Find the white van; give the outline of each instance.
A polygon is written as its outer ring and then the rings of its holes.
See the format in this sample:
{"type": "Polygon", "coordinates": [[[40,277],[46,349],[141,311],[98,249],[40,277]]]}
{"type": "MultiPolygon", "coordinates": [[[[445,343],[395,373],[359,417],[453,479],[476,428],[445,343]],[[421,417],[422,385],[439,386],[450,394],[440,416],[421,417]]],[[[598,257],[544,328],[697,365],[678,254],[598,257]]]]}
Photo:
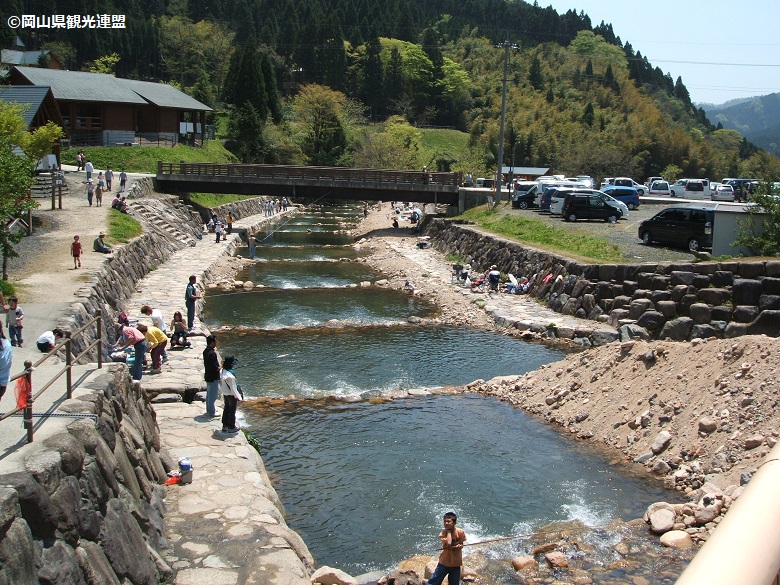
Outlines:
{"type": "MultiPolygon", "coordinates": [[[[559,197],[553,192],[550,196],[548,193],[549,201],[549,210],[546,198],[542,202],[544,208],[541,210],[548,210],[554,214],[561,214],[565,200],[564,196],[559,197]]],[[[545,183],[544,188],[545,190],[553,186],[555,189],[566,188],[588,188],[586,183],[578,181],[558,181],[551,183],[545,183]]],[[[539,208],[543,208],[541,204],[539,208]]],[[[543,192],[542,197],[545,197],[543,192]]]]}
{"type": "Polygon", "coordinates": [[[679,197],[689,199],[711,199],[710,181],[707,179],[681,179],[670,186],[670,193],[671,197],[679,197]]]}

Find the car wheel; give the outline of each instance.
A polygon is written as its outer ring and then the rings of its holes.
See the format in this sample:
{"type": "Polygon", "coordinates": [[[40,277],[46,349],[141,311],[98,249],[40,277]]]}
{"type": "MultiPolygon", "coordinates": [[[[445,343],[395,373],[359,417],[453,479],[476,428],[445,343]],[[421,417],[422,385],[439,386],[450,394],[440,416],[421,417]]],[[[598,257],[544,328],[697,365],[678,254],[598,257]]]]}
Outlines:
{"type": "Polygon", "coordinates": [[[675,193],[674,191],[670,191],[670,196],[674,198],[675,197],[676,197],[675,193]]]}
{"type": "Polygon", "coordinates": [[[565,216],[565,220],[569,222],[575,222],[577,219],[577,215],[575,214],[577,213],[571,212],[565,216]]]}
{"type": "Polygon", "coordinates": [[[524,210],[528,209],[528,202],[524,201],[523,201],[519,203],[519,208],[524,210]]]}
{"type": "Polygon", "coordinates": [[[645,192],[645,191],[641,189],[637,189],[637,192],[639,196],[644,196],[645,192]]]}
{"type": "Polygon", "coordinates": [[[637,207],[636,203],[630,202],[627,205],[628,209],[631,210],[635,210],[637,207]]]}
{"type": "Polygon", "coordinates": [[[617,223],[618,219],[618,218],[616,215],[612,214],[607,217],[606,220],[608,223],[613,224],[617,223]]]}
{"type": "Polygon", "coordinates": [[[694,252],[700,251],[701,247],[701,245],[698,239],[696,238],[691,238],[688,243],[688,247],[689,251],[694,252]]]}
{"type": "Polygon", "coordinates": [[[652,244],[653,240],[653,237],[651,232],[650,231],[646,231],[642,233],[641,238],[644,244],[648,245],[652,244]]]}

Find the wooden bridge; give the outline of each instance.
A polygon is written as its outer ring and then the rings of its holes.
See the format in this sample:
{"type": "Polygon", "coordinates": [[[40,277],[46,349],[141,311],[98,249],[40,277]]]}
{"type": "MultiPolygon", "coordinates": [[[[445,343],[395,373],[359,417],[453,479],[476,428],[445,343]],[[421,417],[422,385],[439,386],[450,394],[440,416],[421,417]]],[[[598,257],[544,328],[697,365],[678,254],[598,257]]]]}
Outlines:
{"type": "Polygon", "coordinates": [[[252,164],[170,163],[159,161],[156,182],[158,191],[168,193],[197,192],[220,193],[315,199],[335,199],[384,201],[393,200],[454,205],[459,207],[463,205],[459,187],[462,177],[459,173],[381,170],[373,169],[252,164]]]}

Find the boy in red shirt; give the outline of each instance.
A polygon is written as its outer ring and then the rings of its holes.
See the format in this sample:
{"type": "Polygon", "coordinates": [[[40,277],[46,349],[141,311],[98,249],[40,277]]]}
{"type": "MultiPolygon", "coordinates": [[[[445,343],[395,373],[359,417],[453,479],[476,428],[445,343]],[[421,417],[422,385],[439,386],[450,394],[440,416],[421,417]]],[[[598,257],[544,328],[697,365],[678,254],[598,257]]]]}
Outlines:
{"type": "Polygon", "coordinates": [[[464,530],[456,527],[457,515],[453,512],[446,512],[443,517],[444,528],[439,536],[442,545],[442,549],[437,566],[431,578],[427,581],[427,585],[440,585],[446,575],[450,585],[459,585],[461,574],[463,544],[467,538],[464,530]]]}
{"type": "Polygon", "coordinates": [[[81,263],[80,259],[82,254],[82,245],[79,236],[75,234],[71,247],[71,251],[74,261],[74,269],[81,268],[81,263]]]}

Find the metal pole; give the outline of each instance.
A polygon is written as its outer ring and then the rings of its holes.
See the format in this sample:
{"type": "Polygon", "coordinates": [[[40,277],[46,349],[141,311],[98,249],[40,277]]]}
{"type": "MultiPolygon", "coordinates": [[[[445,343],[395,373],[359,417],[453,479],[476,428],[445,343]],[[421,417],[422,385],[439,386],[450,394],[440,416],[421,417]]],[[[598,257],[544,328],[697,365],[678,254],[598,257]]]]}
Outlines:
{"type": "Polygon", "coordinates": [[[66,373],[66,383],[67,397],[68,399],[72,398],[72,340],[67,338],[65,343],[66,365],[67,368],[66,373]]]}
{"type": "Polygon", "coordinates": [[[97,343],[98,355],[97,359],[98,365],[98,369],[102,369],[102,311],[98,309],[97,323],[97,335],[98,345],[97,343]]]}
{"type": "Polygon", "coordinates": [[[503,152],[504,134],[504,129],[506,113],[506,100],[508,76],[508,72],[509,50],[512,45],[507,38],[502,45],[505,49],[505,55],[503,73],[503,85],[499,142],[498,145],[498,170],[496,178],[496,207],[500,204],[501,199],[502,183],[503,152]]]}
{"type": "Polygon", "coordinates": [[[26,372],[25,375],[28,385],[26,400],[26,405],[24,409],[24,423],[27,433],[27,439],[28,443],[32,443],[34,430],[33,425],[33,404],[32,381],[32,363],[29,359],[24,362],[26,372]]]}

